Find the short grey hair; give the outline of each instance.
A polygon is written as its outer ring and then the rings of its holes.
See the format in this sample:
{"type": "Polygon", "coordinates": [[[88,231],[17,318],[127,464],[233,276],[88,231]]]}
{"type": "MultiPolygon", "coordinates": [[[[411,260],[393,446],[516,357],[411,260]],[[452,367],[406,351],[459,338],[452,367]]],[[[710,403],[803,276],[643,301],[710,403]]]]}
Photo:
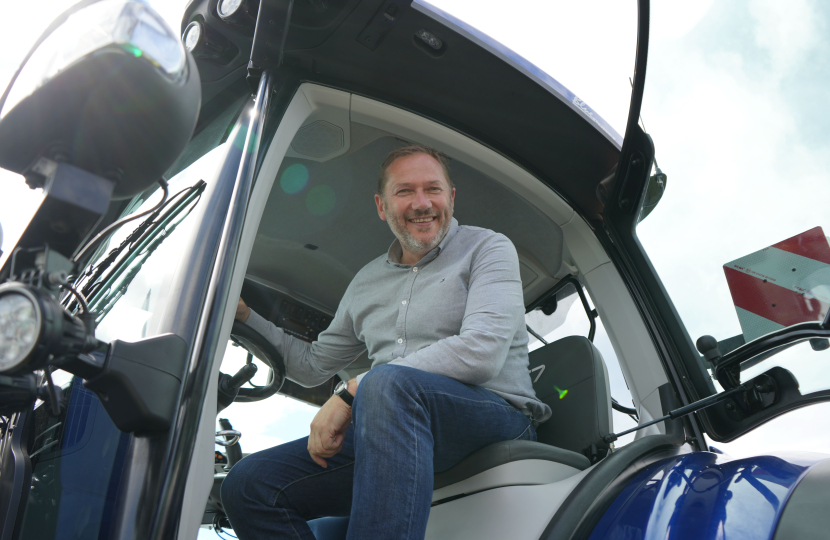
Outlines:
{"type": "Polygon", "coordinates": [[[388,169],[397,159],[417,154],[425,154],[435,159],[440,165],[451,190],[455,187],[449,175],[448,158],[445,154],[436,149],[420,144],[413,144],[396,149],[390,152],[381,166],[380,174],[378,182],[378,194],[382,197],[384,193],[385,186],[388,180],[387,173],[388,169]]]}

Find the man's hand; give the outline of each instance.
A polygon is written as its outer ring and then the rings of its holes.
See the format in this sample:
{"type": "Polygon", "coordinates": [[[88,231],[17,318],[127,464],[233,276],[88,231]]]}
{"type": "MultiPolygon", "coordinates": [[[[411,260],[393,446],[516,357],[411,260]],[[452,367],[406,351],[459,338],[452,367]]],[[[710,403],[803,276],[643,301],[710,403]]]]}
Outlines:
{"type": "MultiPolygon", "coordinates": [[[[319,410],[312,422],[308,442],[308,451],[313,460],[322,467],[327,468],[327,463],[324,458],[332,457],[341,451],[347,429],[351,421],[351,408],[339,397],[334,395],[319,410]]],[[[353,378],[349,382],[348,390],[353,396],[356,392],[356,383],[353,378]]]]}
{"type": "Polygon", "coordinates": [[[250,314],[251,310],[240,297],[238,303],[238,304],[235,316],[235,319],[245,323],[250,314]]]}

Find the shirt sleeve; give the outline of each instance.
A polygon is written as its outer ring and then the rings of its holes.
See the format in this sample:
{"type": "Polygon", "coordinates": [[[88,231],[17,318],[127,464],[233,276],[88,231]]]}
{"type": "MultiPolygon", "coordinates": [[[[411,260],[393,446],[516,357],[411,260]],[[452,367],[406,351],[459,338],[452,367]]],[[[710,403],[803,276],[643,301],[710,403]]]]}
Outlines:
{"type": "Polygon", "coordinates": [[[317,341],[310,344],[287,334],[281,329],[252,310],[245,324],[258,332],[271,342],[283,358],[287,377],[303,386],[312,387],[321,384],[347,366],[366,350],[366,345],[356,337],[342,302],[329,328],[320,333],[317,341]]]}
{"type": "Polygon", "coordinates": [[[459,335],[447,337],[404,357],[397,358],[389,363],[407,366],[452,378],[466,384],[481,385],[495,377],[503,367],[515,334],[524,321],[524,304],[517,252],[511,241],[500,233],[483,243],[473,258],[466,307],[459,335]]]}

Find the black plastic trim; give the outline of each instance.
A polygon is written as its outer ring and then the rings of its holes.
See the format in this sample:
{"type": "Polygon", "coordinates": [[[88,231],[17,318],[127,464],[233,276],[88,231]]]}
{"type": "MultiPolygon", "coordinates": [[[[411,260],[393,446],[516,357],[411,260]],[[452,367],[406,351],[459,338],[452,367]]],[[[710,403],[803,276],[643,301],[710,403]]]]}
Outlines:
{"type": "Polygon", "coordinates": [[[571,283],[574,286],[589,320],[590,326],[589,332],[587,337],[589,341],[593,342],[596,331],[596,319],[599,315],[596,311],[591,309],[586,297],[583,286],[575,276],[571,275],[567,275],[562,278],[550,289],[530,304],[526,309],[526,314],[535,309],[551,297],[555,295],[566,286],[571,283]]]}

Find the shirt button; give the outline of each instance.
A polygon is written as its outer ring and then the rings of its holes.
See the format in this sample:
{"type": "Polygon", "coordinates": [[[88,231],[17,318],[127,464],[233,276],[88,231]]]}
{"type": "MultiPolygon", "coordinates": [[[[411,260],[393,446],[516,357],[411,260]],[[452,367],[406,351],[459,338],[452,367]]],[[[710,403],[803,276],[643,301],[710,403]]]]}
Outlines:
{"type": "Polygon", "coordinates": [[[398,338],[397,343],[399,344],[403,343],[403,339],[402,338],[398,338]]]}
{"type": "Polygon", "coordinates": [[[413,272],[417,272],[418,270],[417,266],[416,268],[415,266],[413,269],[413,272]]]}
{"type": "Polygon", "coordinates": [[[404,305],[408,304],[407,303],[407,300],[403,300],[402,303],[404,305]]]}

